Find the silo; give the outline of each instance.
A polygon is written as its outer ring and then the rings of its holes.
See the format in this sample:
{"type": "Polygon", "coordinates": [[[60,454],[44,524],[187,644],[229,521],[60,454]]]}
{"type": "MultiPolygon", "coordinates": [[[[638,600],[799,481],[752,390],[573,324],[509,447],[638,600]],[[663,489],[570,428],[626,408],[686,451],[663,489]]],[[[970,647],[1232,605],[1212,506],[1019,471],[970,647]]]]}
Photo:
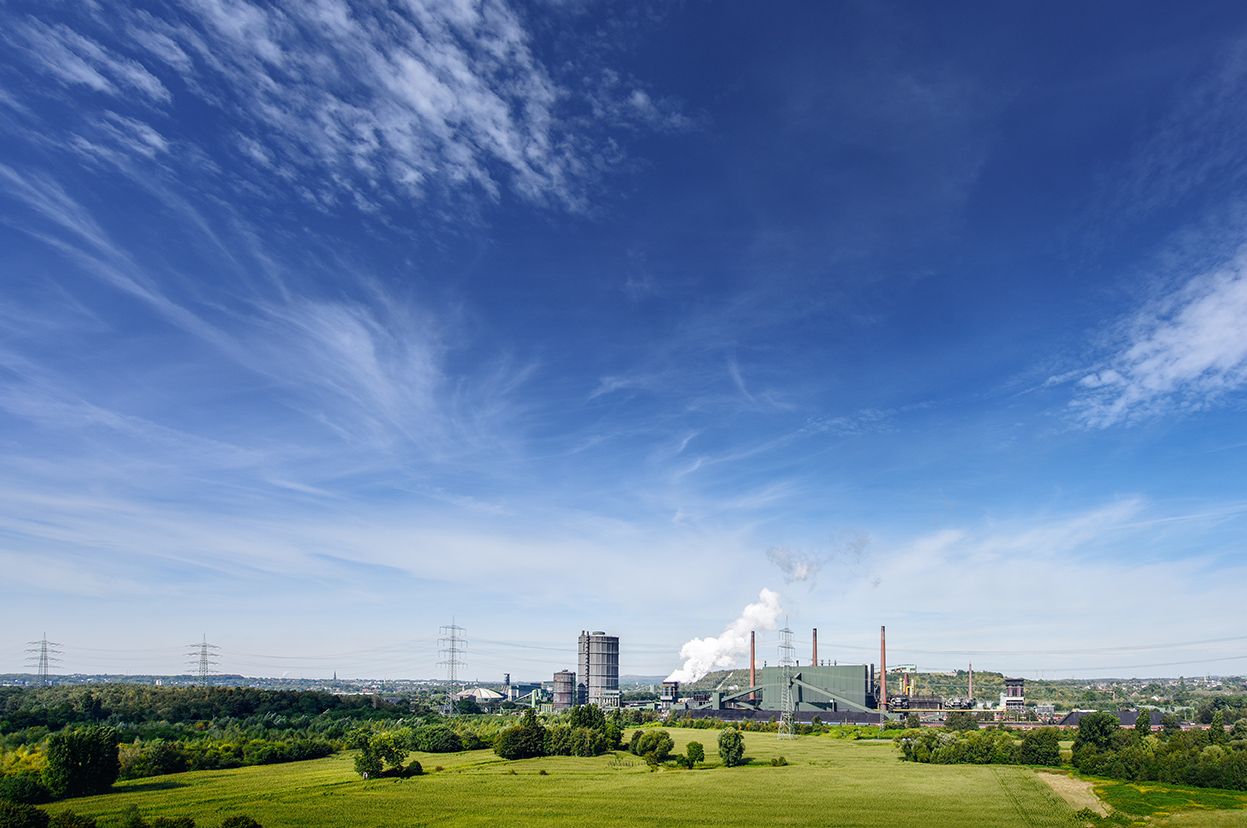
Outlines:
{"type": "Polygon", "coordinates": [[[569,670],[563,670],[553,674],[553,709],[566,709],[572,707],[576,702],[576,673],[569,670]]]}

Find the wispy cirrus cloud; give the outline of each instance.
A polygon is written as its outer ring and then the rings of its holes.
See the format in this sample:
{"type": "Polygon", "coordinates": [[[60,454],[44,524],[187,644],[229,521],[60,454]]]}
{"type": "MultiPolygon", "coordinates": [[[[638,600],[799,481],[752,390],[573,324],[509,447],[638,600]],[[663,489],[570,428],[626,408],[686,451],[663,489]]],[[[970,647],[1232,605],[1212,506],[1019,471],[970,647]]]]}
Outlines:
{"type": "Polygon", "coordinates": [[[1088,427],[1101,428],[1165,412],[1203,409],[1247,386],[1247,269],[1247,252],[1240,252],[1235,258],[1214,269],[1193,278],[1172,293],[1152,303],[1118,326],[1112,351],[1099,366],[1081,373],[1073,406],[1076,416],[1088,427]]]}
{"type": "MultiPolygon", "coordinates": [[[[367,209],[437,193],[473,192],[497,200],[508,192],[526,201],[580,210],[587,206],[587,184],[619,158],[619,148],[593,134],[601,126],[663,130],[687,125],[672,103],[610,73],[591,90],[575,91],[534,53],[523,16],[503,0],[469,4],[415,2],[402,5],[354,5],[338,0],[275,7],[246,0],[195,0],[179,10],[145,11],[107,7],[52,26],[33,16],[22,20],[8,39],[24,50],[27,66],[65,86],[86,88],[119,104],[136,93],[152,107],[146,114],[154,119],[186,97],[194,97],[231,120],[228,130],[207,122],[193,139],[232,148],[237,155],[321,206],[343,202],[367,209]],[[124,45],[102,45],[120,20],[128,33],[124,45]]],[[[95,120],[115,138],[121,133],[137,153],[150,155],[157,146],[158,127],[131,119],[95,120]]],[[[89,129],[79,140],[94,143],[89,129]]]]}

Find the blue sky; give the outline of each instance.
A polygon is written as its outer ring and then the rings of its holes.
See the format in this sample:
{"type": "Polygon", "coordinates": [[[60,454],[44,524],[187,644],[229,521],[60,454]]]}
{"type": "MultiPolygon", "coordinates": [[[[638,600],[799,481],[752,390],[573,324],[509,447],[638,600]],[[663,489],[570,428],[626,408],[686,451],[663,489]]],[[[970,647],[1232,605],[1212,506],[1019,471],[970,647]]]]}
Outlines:
{"type": "Polygon", "coordinates": [[[239,0],[173,3],[5,3],[0,40],[0,670],[20,669],[25,642],[44,633],[64,643],[66,671],[177,671],[184,645],[204,635],[222,646],[222,670],[251,674],[437,676],[436,629],[453,618],[469,630],[469,674],[541,677],[571,664],[580,629],[607,629],[623,637],[625,673],[668,673],[687,638],[717,635],[768,587],[802,640],[818,625],[824,658],[873,659],[878,625],[888,624],[892,660],[1058,676],[1242,673],[1247,379],[1247,13],[1240,4],[963,7],[923,4],[661,4],[452,2],[260,4],[239,0]]]}

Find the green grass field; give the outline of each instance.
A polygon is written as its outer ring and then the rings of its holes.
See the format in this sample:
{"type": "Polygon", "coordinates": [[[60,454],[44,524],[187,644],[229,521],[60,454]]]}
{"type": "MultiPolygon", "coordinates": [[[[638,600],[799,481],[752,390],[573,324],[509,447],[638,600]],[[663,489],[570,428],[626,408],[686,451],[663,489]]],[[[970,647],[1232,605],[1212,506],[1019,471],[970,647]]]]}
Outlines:
{"type": "MultiPolygon", "coordinates": [[[[680,751],[690,739],[704,743],[710,767],[689,771],[670,768],[651,773],[643,761],[624,753],[592,758],[557,757],[507,762],[486,751],[417,756],[428,773],[409,780],[360,780],[353,772],[350,754],[293,764],[180,774],[119,784],[116,793],[58,804],[49,810],[67,809],[113,820],[134,803],[145,816],[193,816],[201,826],[214,826],[231,813],[249,813],[269,828],[288,826],[332,826],[511,825],[573,824],[591,819],[600,825],[843,826],[1072,826],[1072,809],[1027,768],[923,765],[900,762],[891,743],[808,737],[782,743],[772,734],[746,733],[747,751],[755,763],[737,768],[717,767],[716,730],[670,730],[680,751]],[[783,754],[791,764],[773,768],[769,760],[783,754]]],[[[1244,823],[1183,822],[1189,826],[1244,823]]]]}

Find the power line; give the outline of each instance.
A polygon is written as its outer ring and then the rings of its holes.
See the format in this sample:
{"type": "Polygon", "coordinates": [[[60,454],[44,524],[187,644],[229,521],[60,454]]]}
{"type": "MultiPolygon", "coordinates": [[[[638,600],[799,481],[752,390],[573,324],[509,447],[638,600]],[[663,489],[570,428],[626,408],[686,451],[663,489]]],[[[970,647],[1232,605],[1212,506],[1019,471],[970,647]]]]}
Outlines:
{"type": "Polygon", "coordinates": [[[48,684],[51,666],[60,664],[63,651],[59,648],[63,645],[48,640],[45,632],[40,640],[28,642],[29,646],[25,651],[30,654],[26,660],[29,665],[35,667],[37,676],[37,684],[44,687],[48,684]]]}

